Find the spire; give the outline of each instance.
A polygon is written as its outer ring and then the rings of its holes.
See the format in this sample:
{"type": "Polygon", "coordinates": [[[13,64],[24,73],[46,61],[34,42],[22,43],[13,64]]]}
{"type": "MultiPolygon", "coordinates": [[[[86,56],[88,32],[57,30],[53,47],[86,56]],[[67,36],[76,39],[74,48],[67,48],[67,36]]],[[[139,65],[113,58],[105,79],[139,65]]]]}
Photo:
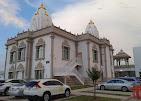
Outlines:
{"type": "Polygon", "coordinates": [[[89,23],[90,24],[94,24],[94,23],[91,19],[89,23]]]}
{"type": "Polygon", "coordinates": [[[41,5],[38,9],[38,10],[42,8],[45,10],[46,10],[46,9],[43,4],[43,1],[41,5]]]}

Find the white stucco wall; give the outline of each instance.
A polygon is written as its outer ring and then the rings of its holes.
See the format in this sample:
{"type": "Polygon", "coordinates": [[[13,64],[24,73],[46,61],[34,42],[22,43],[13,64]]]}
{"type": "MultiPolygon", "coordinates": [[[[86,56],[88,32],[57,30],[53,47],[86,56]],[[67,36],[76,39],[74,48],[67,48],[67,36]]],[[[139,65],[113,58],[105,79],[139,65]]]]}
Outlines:
{"type": "Polygon", "coordinates": [[[75,42],[71,40],[65,38],[57,35],[55,35],[54,42],[54,72],[63,72],[64,69],[67,64],[71,62],[69,61],[71,61],[76,58],[76,51],[75,42]],[[62,60],[62,44],[66,39],[67,41],[70,46],[70,59],[68,60],[62,60]]]}
{"type": "Polygon", "coordinates": [[[111,76],[111,66],[110,55],[109,48],[110,47],[106,46],[106,54],[107,66],[107,77],[110,78],[111,76]]]}
{"type": "MultiPolygon", "coordinates": [[[[7,54],[6,66],[5,79],[8,79],[9,68],[10,69],[12,65],[16,68],[15,69],[16,71],[20,63],[21,64],[22,64],[24,68],[25,71],[26,59],[26,53],[27,49],[26,51],[27,48],[25,48],[25,61],[20,61],[19,63],[18,58],[18,50],[17,53],[17,58],[16,56],[17,62],[16,63],[10,64],[10,53],[13,46],[15,45],[16,47],[16,44],[12,44],[14,45],[9,45],[8,47],[7,54]]],[[[25,38],[24,40],[22,40],[18,41],[18,46],[17,49],[22,41],[23,41],[27,47],[26,40],[25,38]]],[[[15,76],[16,76],[16,75],[15,74],[15,76]]],[[[21,77],[20,76],[20,78],[21,78],[21,77]]]]}
{"type": "Polygon", "coordinates": [[[50,62],[51,58],[51,40],[50,35],[47,35],[45,36],[36,38],[32,41],[34,41],[33,45],[32,58],[32,67],[31,72],[32,70],[31,77],[33,79],[35,79],[35,68],[40,61],[44,66],[44,70],[45,68],[44,73],[44,78],[50,78],[50,66],[51,60],[50,62]],[[36,45],[38,41],[40,38],[42,38],[45,42],[45,59],[43,60],[35,60],[36,58],[36,45]],[[46,63],[46,61],[49,61],[49,63],[46,63]]]}
{"type": "Polygon", "coordinates": [[[102,58],[102,63],[101,67],[103,71],[103,77],[106,77],[106,73],[105,62],[105,56],[104,49],[103,45],[101,50],[102,58]]]}
{"type": "Polygon", "coordinates": [[[79,71],[85,79],[86,78],[88,77],[88,76],[86,72],[88,69],[88,56],[87,47],[87,43],[86,42],[88,41],[82,41],[78,43],[78,53],[82,53],[82,68],[81,66],[79,70],[81,71],[79,71]]]}
{"type": "Polygon", "coordinates": [[[141,74],[141,47],[134,47],[133,50],[134,57],[135,71],[136,77],[141,77],[140,72],[141,74]]]}

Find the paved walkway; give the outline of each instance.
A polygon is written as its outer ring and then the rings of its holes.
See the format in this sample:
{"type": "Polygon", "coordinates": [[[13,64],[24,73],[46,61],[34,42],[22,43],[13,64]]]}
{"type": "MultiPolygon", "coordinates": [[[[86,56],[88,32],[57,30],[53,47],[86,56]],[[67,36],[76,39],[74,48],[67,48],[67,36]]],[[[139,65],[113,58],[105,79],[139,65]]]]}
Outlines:
{"type": "MultiPolygon", "coordinates": [[[[94,96],[93,95],[93,93],[82,92],[85,91],[89,91],[93,90],[93,87],[90,88],[86,88],[84,89],[74,90],[73,89],[72,94],[77,96],[82,95],[94,96]]],[[[102,97],[115,98],[121,99],[124,100],[128,98],[130,96],[120,96],[116,95],[104,94],[96,94],[96,96],[102,97]]],[[[96,92],[107,93],[115,94],[119,94],[132,95],[132,92],[128,92],[116,91],[111,91],[103,90],[105,91],[100,90],[96,90],[96,92]]]]}

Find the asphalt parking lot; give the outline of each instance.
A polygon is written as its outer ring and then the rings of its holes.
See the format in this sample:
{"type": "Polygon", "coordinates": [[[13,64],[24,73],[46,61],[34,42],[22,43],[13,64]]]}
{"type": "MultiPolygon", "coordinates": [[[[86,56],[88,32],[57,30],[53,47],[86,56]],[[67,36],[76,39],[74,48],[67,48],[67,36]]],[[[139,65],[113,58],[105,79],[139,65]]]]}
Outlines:
{"type": "MultiPolygon", "coordinates": [[[[132,95],[132,92],[126,92],[118,91],[104,90],[105,91],[99,90],[97,90],[95,91],[100,93],[97,93],[97,96],[104,97],[115,98],[119,98],[123,100],[127,99],[129,97],[131,96],[127,96],[113,95],[115,94],[121,94],[128,95],[132,95]],[[103,93],[108,93],[108,95],[106,94],[103,93]],[[110,95],[111,93],[112,95],[110,95]],[[101,93],[103,94],[100,94],[101,93]]],[[[80,89],[76,90],[72,90],[71,96],[69,97],[72,97],[82,95],[86,95],[93,96],[93,93],[88,93],[83,91],[93,91],[93,87],[89,88],[80,89]]],[[[28,101],[28,99],[24,98],[16,98],[13,96],[6,96],[0,95],[0,101],[28,101]]],[[[65,99],[65,97],[61,95],[62,96],[53,96],[51,99],[51,101],[62,101],[60,100],[65,99]]],[[[38,101],[40,101],[39,99],[38,101]]]]}
{"type": "MultiPolygon", "coordinates": [[[[5,96],[1,95],[0,97],[0,101],[28,101],[28,99],[21,97],[17,97],[17,98],[14,96],[5,96]]],[[[55,96],[51,98],[51,101],[58,101],[65,98],[64,96],[55,96]]],[[[41,101],[39,100],[41,99],[37,100],[35,101],[41,101]]],[[[71,94],[71,96],[72,96],[72,95],[71,94]]]]}

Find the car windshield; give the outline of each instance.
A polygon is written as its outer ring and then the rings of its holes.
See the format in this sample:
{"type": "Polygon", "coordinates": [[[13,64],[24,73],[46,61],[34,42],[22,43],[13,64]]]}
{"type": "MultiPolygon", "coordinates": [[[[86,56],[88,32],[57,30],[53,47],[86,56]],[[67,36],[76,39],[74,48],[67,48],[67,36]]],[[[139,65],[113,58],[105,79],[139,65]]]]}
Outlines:
{"type": "Polygon", "coordinates": [[[25,86],[28,87],[33,87],[37,85],[38,81],[29,81],[31,82],[27,82],[25,86]]]}

